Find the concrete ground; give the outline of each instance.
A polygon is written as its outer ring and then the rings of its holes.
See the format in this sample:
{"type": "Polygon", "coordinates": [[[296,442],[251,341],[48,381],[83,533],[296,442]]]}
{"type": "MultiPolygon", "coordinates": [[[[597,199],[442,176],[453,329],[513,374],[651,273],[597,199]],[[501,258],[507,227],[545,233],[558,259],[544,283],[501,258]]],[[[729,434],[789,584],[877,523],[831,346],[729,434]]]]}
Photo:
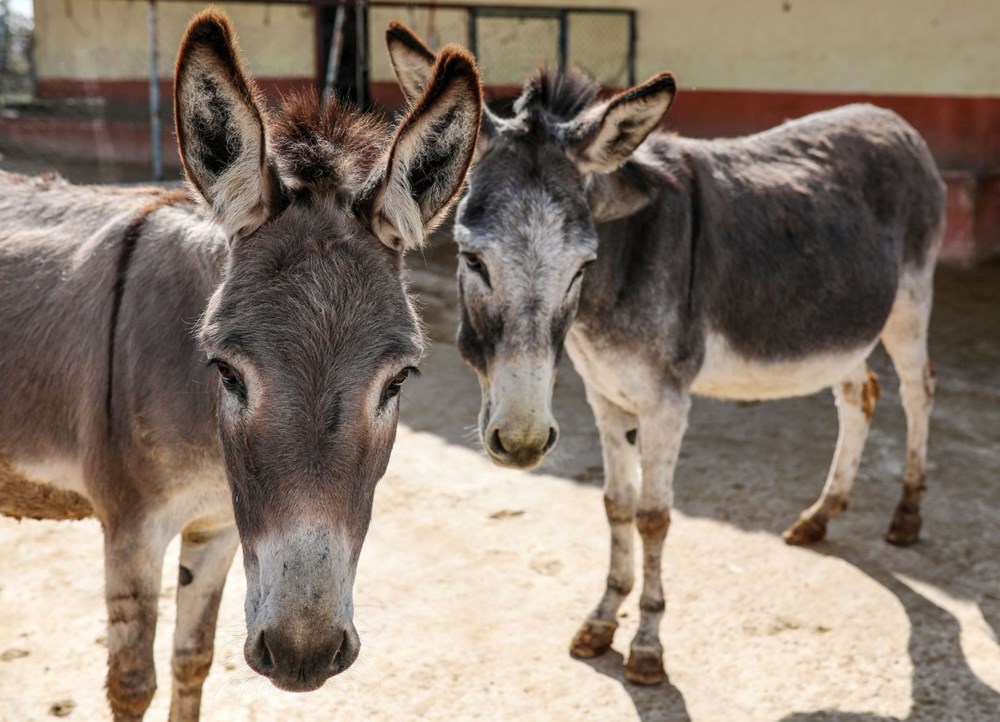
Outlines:
{"type": "MultiPolygon", "coordinates": [[[[354,592],[364,649],[356,666],[315,694],[283,694],[249,671],[242,658],[244,580],[239,558],[231,572],[221,614],[216,660],[206,688],[203,720],[459,720],[861,722],[985,722],[1000,719],[1000,267],[939,271],[931,342],[939,383],[930,447],[930,481],[922,543],[905,550],[881,541],[898,497],[905,444],[895,376],[881,351],[873,360],[883,391],[849,512],[832,524],[828,540],[812,548],[787,548],[779,534],[818,495],[835,442],[836,420],[831,394],[746,406],[697,399],[676,478],[677,510],[664,557],[668,607],[663,627],[669,682],[649,689],[624,683],[621,663],[638,616],[635,594],[626,602],[613,651],[593,661],[574,661],[567,653],[569,640],[602,591],[609,543],[601,498],[600,448],[579,380],[568,365],[561,370],[554,406],[563,431],[559,447],[540,472],[529,474],[495,468],[478,451],[472,428],[478,408],[478,386],[451,343],[456,325],[453,247],[446,244],[410,259],[414,284],[436,343],[418,378],[404,389],[403,423],[387,477],[382,481],[354,592]]],[[[95,524],[0,521],[0,721],[25,722],[61,715],[80,720],[108,719],[102,688],[105,660],[100,527],[95,524]]],[[[165,572],[157,650],[160,687],[147,719],[166,720],[177,546],[173,546],[165,572]]]]}

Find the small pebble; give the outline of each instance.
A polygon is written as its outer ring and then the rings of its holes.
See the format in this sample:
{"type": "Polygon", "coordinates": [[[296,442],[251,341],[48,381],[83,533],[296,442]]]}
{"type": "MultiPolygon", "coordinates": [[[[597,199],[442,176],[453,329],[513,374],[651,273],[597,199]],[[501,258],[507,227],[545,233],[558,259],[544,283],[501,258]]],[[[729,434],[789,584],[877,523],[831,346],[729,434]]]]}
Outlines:
{"type": "Polygon", "coordinates": [[[7,662],[16,659],[25,657],[29,655],[29,651],[23,649],[11,648],[0,653],[0,661],[7,662]]]}
{"type": "Polygon", "coordinates": [[[525,514],[524,510],[512,510],[504,509],[495,512],[489,515],[489,518],[496,520],[518,517],[525,514]]]}
{"type": "Polygon", "coordinates": [[[75,701],[68,699],[55,702],[51,705],[49,709],[50,714],[57,717],[65,717],[70,715],[75,708],[75,701]]]}

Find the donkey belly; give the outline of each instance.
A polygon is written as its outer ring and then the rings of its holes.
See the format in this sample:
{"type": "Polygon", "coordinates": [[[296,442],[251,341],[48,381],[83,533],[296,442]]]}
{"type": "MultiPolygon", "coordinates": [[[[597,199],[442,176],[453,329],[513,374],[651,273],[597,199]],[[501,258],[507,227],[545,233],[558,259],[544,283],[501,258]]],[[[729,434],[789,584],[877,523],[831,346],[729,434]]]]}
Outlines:
{"type": "Polygon", "coordinates": [[[51,460],[43,462],[18,462],[0,454],[0,515],[22,518],[62,520],[82,519],[93,515],[93,506],[85,490],[80,464],[72,460],[51,460]]]}
{"type": "Polygon", "coordinates": [[[724,399],[743,400],[766,400],[808,395],[833,385],[845,378],[849,372],[865,360],[877,342],[877,338],[865,345],[852,350],[810,354],[794,360],[764,361],[747,358],[737,353],[723,336],[710,332],[706,338],[704,362],[690,389],[696,394],[724,399]]]}

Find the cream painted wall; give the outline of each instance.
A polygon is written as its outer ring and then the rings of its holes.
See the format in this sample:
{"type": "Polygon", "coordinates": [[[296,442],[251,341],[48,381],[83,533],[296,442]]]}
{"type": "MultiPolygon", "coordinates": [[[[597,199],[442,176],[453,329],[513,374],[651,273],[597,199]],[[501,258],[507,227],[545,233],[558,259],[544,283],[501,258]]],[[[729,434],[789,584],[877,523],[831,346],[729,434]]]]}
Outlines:
{"type": "MultiPolygon", "coordinates": [[[[673,70],[684,88],[967,95],[1000,95],[1000,0],[567,0],[505,0],[505,4],[633,7],[638,11],[637,77],[642,79],[662,70],[673,70]]],[[[373,53],[372,80],[393,79],[382,49],[373,53]]],[[[509,74],[492,58],[484,67],[485,81],[495,83],[510,82],[509,74]]],[[[373,38],[381,48],[380,29],[372,22],[373,38]]],[[[428,24],[417,22],[412,26],[426,36],[428,24]]],[[[448,39],[464,40],[464,29],[460,29],[448,39]]],[[[593,54],[601,55],[600,42],[594,42],[593,54]]],[[[405,9],[394,15],[406,22],[405,9]]],[[[489,0],[470,0],[476,4],[489,4],[489,0]]],[[[508,59],[516,64],[521,59],[515,56],[508,59]]],[[[385,20],[395,16],[386,11],[385,20]]]]}
{"type": "MultiPolygon", "coordinates": [[[[676,73],[682,88],[970,95],[1000,95],[1000,0],[671,0],[502,0],[507,4],[635,7],[638,11],[637,75],[641,79],[666,68],[676,73]]],[[[143,78],[146,74],[146,5],[138,0],[35,0],[38,71],[41,78],[143,78]]],[[[308,6],[254,5],[222,2],[221,6],[232,16],[252,71],[263,76],[312,76],[314,19],[308,6]]],[[[466,39],[465,13],[438,8],[431,22],[426,12],[374,7],[371,11],[372,80],[393,80],[382,40],[382,31],[389,19],[401,19],[425,36],[435,35],[436,46],[466,39]]],[[[548,58],[550,43],[539,37],[538,43],[525,37],[484,47],[482,63],[487,83],[518,83],[538,59],[531,54],[532,48],[548,58]]],[[[168,78],[184,24],[202,6],[202,2],[160,4],[161,75],[168,78]]],[[[608,25],[606,32],[617,40],[603,44],[592,28],[581,40],[593,72],[610,75],[619,59],[609,49],[621,44],[621,29],[608,25]]],[[[524,31],[542,33],[540,22],[524,24],[524,31]]]]}
{"type": "Polygon", "coordinates": [[[674,69],[682,86],[703,88],[965,95],[1000,95],[1000,2],[994,0],[701,0],[644,0],[639,32],[639,75],[645,76],[662,69],[674,69]]]}
{"type": "MultiPolygon", "coordinates": [[[[97,79],[140,79],[148,76],[147,5],[140,0],[35,0],[36,46],[37,71],[40,78],[97,79]]],[[[218,2],[232,19],[250,71],[264,77],[312,76],[314,72],[314,26],[312,10],[307,6],[290,6],[218,2]]],[[[207,2],[165,2],[158,5],[160,59],[160,77],[171,78],[178,45],[188,22],[207,2]]]]}

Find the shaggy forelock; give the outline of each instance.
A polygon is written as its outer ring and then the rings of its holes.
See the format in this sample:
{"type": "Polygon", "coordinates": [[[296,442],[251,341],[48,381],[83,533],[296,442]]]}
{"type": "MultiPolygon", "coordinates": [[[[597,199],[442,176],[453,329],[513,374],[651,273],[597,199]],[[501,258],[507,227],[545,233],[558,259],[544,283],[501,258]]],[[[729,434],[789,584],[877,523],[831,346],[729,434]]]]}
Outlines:
{"type": "Polygon", "coordinates": [[[294,94],[283,101],[281,111],[271,124],[271,145],[284,178],[294,186],[304,186],[319,190],[341,189],[350,195],[358,192],[384,154],[391,137],[391,128],[378,116],[358,110],[334,97],[324,104],[314,90],[294,94]]]}
{"type": "Polygon", "coordinates": [[[567,69],[555,72],[548,69],[539,69],[527,80],[521,94],[514,104],[515,115],[536,109],[558,121],[568,121],[576,117],[595,99],[601,88],[600,84],[578,69],[567,69]]]}
{"type": "Polygon", "coordinates": [[[385,352],[420,350],[422,334],[410,311],[405,291],[392,260],[384,248],[361,236],[344,215],[333,215],[320,221],[309,211],[292,207],[278,223],[254,238],[254,249],[235,249],[231,269],[216,313],[206,318],[205,341],[225,346],[244,346],[257,355],[297,359],[303,368],[328,368],[349,361],[355,371],[372,363],[385,352]]]}
{"type": "Polygon", "coordinates": [[[582,181],[560,149],[553,144],[515,136],[501,141],[503,146],[473,169],[468,193],[459,208],[458,221],[477,233],[484,233],[505,243],[515,243],[524,238],[535,238],[524,230],[541,209],[557,218],[564,226],[564,233],[543,239],[539,237],[532,242],[556,243],[567,241],[572,243],[592,234],[586,197],[582,181]]]}

